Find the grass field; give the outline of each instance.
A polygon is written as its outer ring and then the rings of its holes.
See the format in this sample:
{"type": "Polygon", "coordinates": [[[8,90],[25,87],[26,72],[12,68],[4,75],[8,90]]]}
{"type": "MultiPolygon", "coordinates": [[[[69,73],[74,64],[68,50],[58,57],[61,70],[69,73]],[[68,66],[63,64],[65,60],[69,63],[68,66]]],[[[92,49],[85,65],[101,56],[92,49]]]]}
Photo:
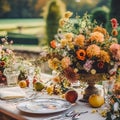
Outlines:
{"type": "MultiPolygon", "coordinates": [[[[44,39],[45,35],[45,21],[42,19],[0,19],[0,36],[7,36],[7,32],[19,33],[22,34],[35,35],[41,42],[42,43],[44,44],[44,40],[41,40],[42,39],[44,39]],[[17,27],[21,27],[21,29],[20,29],[17,27]]],[[[29,49],[29,48],[25,46],[24,48],[29,49]]],[[[31,46],[30,47],[31,49],[31,46]]],[[[17,47],[16,48],[17,50],[17,47]]]]}
{"type": "Polygon", "coordinates": [[[39,34],[43,34],[44,32],[43,27],[44,29],[45,23],[46,22],[42,19],[0,19],[0,34],[1,36],[5,36],[8,30],[10,32],[14,32],[18,33],[20,32],[24,34],[36,34],[34,35],[41,33],[39,34]],[[17,28],[20,26],[21,26],[21,31],[17,28]]]}

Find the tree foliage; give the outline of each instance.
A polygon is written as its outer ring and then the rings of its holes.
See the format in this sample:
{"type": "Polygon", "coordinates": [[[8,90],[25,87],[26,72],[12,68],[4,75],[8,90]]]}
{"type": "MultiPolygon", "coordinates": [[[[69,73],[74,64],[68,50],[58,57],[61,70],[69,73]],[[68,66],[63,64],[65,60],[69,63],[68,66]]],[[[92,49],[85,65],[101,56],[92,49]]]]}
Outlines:
{"type": "Polygon", "coordinates": [[[46,16],[44,16],[46,19],[46,28],[47,42],[49,46],[50,41],[54,39],[54,38],[57,33],[57,32],[59,25],[59,21],[62,16],[65,11],[65,8],[63,2],[60,0],[51,0],[50,3],[48,3],[47,11],[44,12],[47,12],[46,16]],[[63,11],[64,9],[64,12],[63,11]]]}
{"type": "Polygon", "coordinates": [[[1,10],[0,15],[0,17],[3,18],[34,18],[32,17],[36,18],[40,17],[40,13],[42,12],[42,8],[46,3],[48,0],[0,0],[0,12],[1,10]]]}
{"type": "MultiPolygon", "coordinates": [[[[109,0],[111,1],[110,6],[111,9],[110,10],[109,19],[114,18],[116,18],[117,19],[119,24],[120,24],[120,11],[119,0],[109,0]]],[[[119,34],[118,36],[119,44],[120,42],[120,26],[118,29],[119,34]]],[[[109,23],[108,28],[110,25],[109,23]]]]}
{"type": "Polygon", "coordinates": [[[0,17],[6,16],[6,15],[11,9],[11,8],[7,0],[0,0],[0,17]]]}
{"type": "MultiPolygon", "coordinates": [[[[49,2],[52,0],[0,0],[0,18],[22,18],[20,17],[25,18],[34,18],[32,17],[37,18],[42,17],[41,15],[43,11],[43,7],[46,6],[47,2],[49,2]]],[[[81,16],[86,12],[90,13],[91,10],[97,7],[102,7],[100,6],[104,5],[108,6],[109,0],[94,0],[96,1],[90,0],[81,0],[77,2],[76,1],[78,0],[62,0],[60,1],[64,2],[67,8],[67,10],[69,10],[73,12],[74,14],[76,13],[81,16]]]]}
{"type": "Polygon", "coordinates": [[[106,27],[107,21],[108,23],[108,19],[109,9],[106,7],[99,7],[95,9],[91,12],[92,14],[92,21],[96,20],[98,24],[99,25],[103,25],[101,26],[106,27]]]}
{"type": "Polygon", "coordinates": [[[120,24],[120,9],[119,0],[111,0],[110,7],[111,7],[110,14],[110,19],[114,17],[115,18],[117,19],[120,24]]]}

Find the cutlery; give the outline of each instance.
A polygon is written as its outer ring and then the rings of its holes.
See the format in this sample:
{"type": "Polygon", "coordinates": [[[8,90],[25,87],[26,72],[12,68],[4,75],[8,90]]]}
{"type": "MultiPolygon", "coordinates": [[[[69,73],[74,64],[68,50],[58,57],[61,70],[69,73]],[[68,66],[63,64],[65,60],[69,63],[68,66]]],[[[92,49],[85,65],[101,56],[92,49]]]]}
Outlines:
{"type": "Polygon", "coordinates": [[[65,119],[70,117],[70,118],[76,113],[74,112],[76,111],[73,110],[69,111],[64,114],[59,115],[48,118],[44,119],[45,120],[65,120],[65,119]]]}
{"type": "Polygon", "coordinates": [[[80,115],[83,114],[88,113],[88,111],[83,112],[77,113],[72,116],[72,120],[76,120],[79,119],[80,115]]]}
{"type": "Polygon", "coordinates": [[[88,111],[78,113],[80,112],[77,112],[77,113],[73,110],[68,112],[67,112],[63,115],[64,114],[56,116],[54,116],[49,118],[43,119],[46,120],[78,120],[81,114],[89,113],[88,112],[88,111]]]}

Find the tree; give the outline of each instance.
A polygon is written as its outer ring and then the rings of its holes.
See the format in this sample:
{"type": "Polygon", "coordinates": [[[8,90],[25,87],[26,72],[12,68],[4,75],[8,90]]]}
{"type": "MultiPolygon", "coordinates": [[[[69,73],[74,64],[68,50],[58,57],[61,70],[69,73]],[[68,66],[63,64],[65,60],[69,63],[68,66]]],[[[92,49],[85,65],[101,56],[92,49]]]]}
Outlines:
{"type": "MultiPolygon", "coordinates": [[[[110,10],[109,19],[116,18],[117,19],[119,24],[120,24],[120,11],[119,0],[111,0],[110,8],[112,8],[110,10]]],[[[120,26],[118,29],[119,34],[118,36],[119,44],[120,42],[120,26]]],[[[108,25],[108,26],[109,27],[111,24],[108,25]]]]}
{"type": "Polygon", "coordinates": [[[116,18],[120,24],[120,11],[119,0],[111,0],[110,8],[111,6],[110,15],[110,20],[112,18],[116,18]]]}
{"type": "Polygon", "coordinates": [[[50,41],[54,39],[55,34],[57,34],[57,32],[59,25],[59,21],[62,16],[63,13],[65,12],[65,8],[63,2],[60,0],[51,0],[48,4],[47,11],[44,11],[47,13],[45,17],[46,19],[46,34],[47,36],[46,35],[47,39],[48,46],[50,43],[50,41]],[[64,11],[64,12],[62,11],[63,9],[64,11]]]}
{"type": "Polygon", "coordinates": [[[7,0],[0,0],[0,17],[4,17],[11,9],[9,4],[7,0]]]}
{"type": "Polygon", "coordinates": [[[92,14],[92,21],[96,20],[99,26],[100,25],[102,24],[103,28],[104,26],[105,28],[108,21],[108,17],[109,9],[106,7],[99,7],[95,9],[91,12],[92,14]]]}

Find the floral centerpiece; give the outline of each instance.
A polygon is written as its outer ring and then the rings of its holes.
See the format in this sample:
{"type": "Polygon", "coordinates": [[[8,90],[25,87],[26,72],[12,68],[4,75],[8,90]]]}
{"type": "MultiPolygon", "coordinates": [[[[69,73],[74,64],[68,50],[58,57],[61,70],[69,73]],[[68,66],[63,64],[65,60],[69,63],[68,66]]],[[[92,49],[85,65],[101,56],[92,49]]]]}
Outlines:
{"type": "Polygon", "coordinates": [[[90,15],[86,14],[85,13],[83,17],[76,16],[75,19],[74,19],[70,17],[74,14],[73,13],[69,11],[65,13],[64,18],[60,19],[59,24],[60,24],[60,28],[58,29],[58,33],[55,37],[55,39],[51,41],[50,45],[51,47],[49,50],[49,52],[46,57],[49,59],[48,62],[49,67],[53,70],[56,71],[61,81],[65,80],[65,79],[70,81],[71,82],[75,82],[78,80],[80,80],[84,82],[95,82],[103,80],[109,79],[112,77],[117,75],[117,71],[120,65],[120,44],[118,44],[117,38],[118,32],[117,30],[118,24],[117,20],[115,18],[111,19],[111,23],[112,29],[111,33],[109,34],[107,30],[100,25],[97,25],[97,22],[91,22],[91,20],[90,15]]]}
{"type": "Polygon", "coordinates": [[[5,83],[3,84],[7,84],[6,76],[3,74],[5,68],[7,68],[13,64],[14,64],[15,59],[15,55],[12,49],[8,48],[5,47],[8,45],[10,45],[14,42],[12,41],[8,42],[6,38],[2,38],[1,40],[2,44],[0,46],[0,84],[5,83]]]}

